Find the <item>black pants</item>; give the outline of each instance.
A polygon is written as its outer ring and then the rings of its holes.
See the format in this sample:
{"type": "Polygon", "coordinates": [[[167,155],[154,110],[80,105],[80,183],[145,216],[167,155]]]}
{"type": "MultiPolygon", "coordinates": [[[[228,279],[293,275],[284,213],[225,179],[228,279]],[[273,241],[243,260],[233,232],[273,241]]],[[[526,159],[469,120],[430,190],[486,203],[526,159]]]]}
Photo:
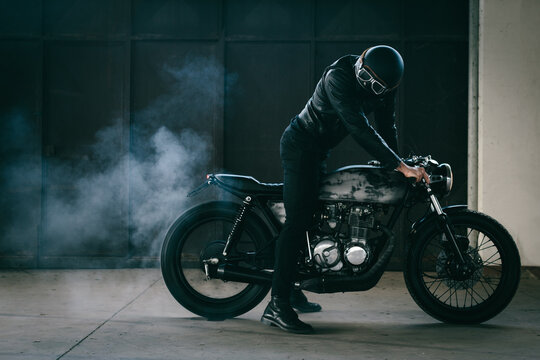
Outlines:
{"type": "Polygon", "coordinates": [[[320,176],[323,171],[327,153],[310,135],[289,125],[282,136],[280,144],[280,152],[284,174],[284,203],[286,214],[286,220],[276,244],[276,255],[272,287],[272,294],[285,298],[289,297],[292,283],[296,270],[297,258],[301,249],[306,243],[306,231],[312,226],[314,213],[316,209],[320,176]]]}

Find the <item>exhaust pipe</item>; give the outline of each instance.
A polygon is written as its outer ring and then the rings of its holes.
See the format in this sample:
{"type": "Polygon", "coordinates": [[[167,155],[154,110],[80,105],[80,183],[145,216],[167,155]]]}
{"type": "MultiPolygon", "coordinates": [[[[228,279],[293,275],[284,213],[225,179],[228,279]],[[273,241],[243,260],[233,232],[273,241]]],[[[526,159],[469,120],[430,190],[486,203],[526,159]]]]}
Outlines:
{"type": "Polygon", "coordinates": [[[267,284],[271,284],[273,275],[273,273],[261,270],[254,270],[249,268],[241,267],[229,264],[222,264],[216,269],[215,278],[230,281],[246,283],[267,284]]]}
{"type": "MultiPolygon", "coordinates": [[[[324,275],[319,277],[302,280],[295,284],[295,288],[301,289],[317,293],[327,293],[369,290],[377,284],[384,272],[393,252],[395,244],[395,236],[387,227],[380,225],[379,229],[387,236],[387,240],[376,263],[365,273],[360,275],[344,276],[332,276],[324,275]]],[[[273,273],[268,271],[252,269],[229,264],[220,264],[212,274],[212,278],[244,283],[253,283],[257,284],[270,285],[272,282],[273,273]]]]}

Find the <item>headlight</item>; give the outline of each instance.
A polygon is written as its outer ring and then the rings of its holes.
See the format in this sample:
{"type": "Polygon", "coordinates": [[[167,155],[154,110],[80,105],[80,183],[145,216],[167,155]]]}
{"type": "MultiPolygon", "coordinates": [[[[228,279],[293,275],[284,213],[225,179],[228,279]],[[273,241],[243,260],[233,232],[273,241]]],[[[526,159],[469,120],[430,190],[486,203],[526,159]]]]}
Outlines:
{"type": "Polygon", "coordinates": [[[444,196],[448,194],[451,190],[453,185],[453,175],[450,164],[444,163],[434,168],[430,177],[431,187],[434,192],[439,195],[444,196]]]}
{"type": "Polygon", "coordinates": [[[453,186],[453,175],[452,170],[450,165],[446,163],[442,163],[444,164],[439,165],[439,167],[443,167],[445,172],[446,182],[446,194],[448,194],[451,190],[453,186]]]}

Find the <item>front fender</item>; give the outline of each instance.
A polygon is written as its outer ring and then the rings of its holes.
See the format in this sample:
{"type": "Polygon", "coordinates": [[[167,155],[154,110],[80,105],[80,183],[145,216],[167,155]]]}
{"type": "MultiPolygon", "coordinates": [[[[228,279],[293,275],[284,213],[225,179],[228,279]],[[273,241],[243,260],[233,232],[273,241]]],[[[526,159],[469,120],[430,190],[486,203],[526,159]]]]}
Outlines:
{"type": "MultiPolygon", "coordinates": [[[[421,219],[417,221],[411,226],[411,230],[409,232],[409,240],[412,241],[414,240],[417,234],[419,228],[425,224],[429,224],[436,220],[437,214],[433,212],[426,216],[421,219]]],[[[467,209],[467,205],[450,205],[452,206],[442,207],[443,211],[448,215],[452,215],[453,214],[467,209]]]]}

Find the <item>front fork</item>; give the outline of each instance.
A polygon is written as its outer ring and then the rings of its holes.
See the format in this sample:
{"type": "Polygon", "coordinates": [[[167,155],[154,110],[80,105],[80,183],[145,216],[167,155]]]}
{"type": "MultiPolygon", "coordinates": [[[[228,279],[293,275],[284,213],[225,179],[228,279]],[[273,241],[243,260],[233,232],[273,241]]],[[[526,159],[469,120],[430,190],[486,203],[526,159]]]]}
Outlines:
{"type": "Polygon", "coordinates": [[[446,239],[450,242],[450,245],[453,249],[460,263],[464,265],[465,260],[459,246],[453,229],[449,217],[443,210],[438,200],[432,191],[428,184],[424,184],[433,210],[437,215],[438,224],[441,229],[445,235],[446,239]]]}

